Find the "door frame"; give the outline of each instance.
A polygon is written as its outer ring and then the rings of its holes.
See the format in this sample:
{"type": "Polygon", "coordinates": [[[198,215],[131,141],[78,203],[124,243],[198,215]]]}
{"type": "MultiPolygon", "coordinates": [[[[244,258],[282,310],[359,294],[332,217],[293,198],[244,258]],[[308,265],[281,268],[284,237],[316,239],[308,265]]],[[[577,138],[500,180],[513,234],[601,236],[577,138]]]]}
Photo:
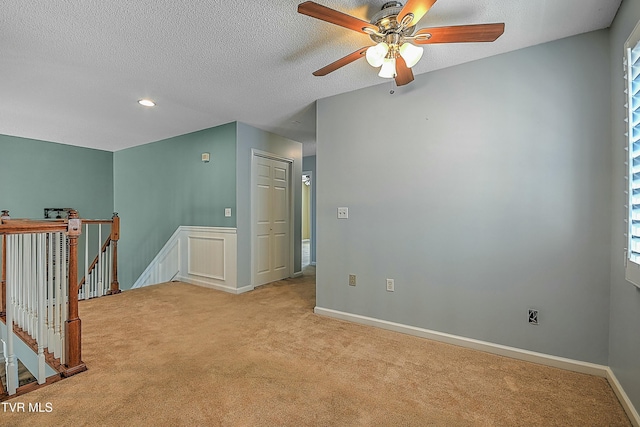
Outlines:
{"type": "Polygon", "coordinates": [[[255,233],[256,209],[254,210],[256,193],[254,188],[256,184],[255,171],[257,157],[271,159],[286,162],[288,165],[288,195],[289,227],[289,262],[287,270],[288,277],[293,277],[294,261],[294,250],[295,246],[294,241],[295,235],[294,231],[295,215],[294,207],[296,201],[294,196],[293,169],[293,165],[294,159],[282,156],[253,148],[251,150],[251,170],[250,199],[251,221],[250,227],[251,237],[251,286],[255,288],[256,278],[255,264],[257,259],[255,251],[257,246],[255,233]]]}
{"type": "MultiPolygon", "coordinates": [[[[306,171],[302,170],[302,175],[309,175],[311,184],[310,183],[309,202],[309,226],[310,244],[309,265],[315,265],[316,263],[311,260],[311,248],[315,240],[314,229],[313,224],[314,226],[315,212],[315,207],[313,203],[313,192],[314,180],[313,171],[306,171]]],[[[303,240],[302,237],[302,232],[301,235],[301,240],[303,240]]],[[[301,261],[301,268],[303,267],[301,261]]],[[[301,259],[302,261],[302,253],[301,255],[301,259]]],[[[304,221],[304,219],[301,220],[304,221]]]]}

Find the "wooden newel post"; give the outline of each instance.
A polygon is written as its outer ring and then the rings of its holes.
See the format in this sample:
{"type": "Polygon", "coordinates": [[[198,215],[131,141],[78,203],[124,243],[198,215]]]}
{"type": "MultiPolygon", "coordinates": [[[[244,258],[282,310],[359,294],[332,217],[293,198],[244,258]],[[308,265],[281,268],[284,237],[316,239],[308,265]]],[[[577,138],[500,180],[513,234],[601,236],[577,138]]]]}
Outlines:
{"type": "Polygon", "coordinates": [[[86,366],[81,359],[81,322],[78,313],[78,238],[81,233],[81,221],[78,216],[78,212],[72,209],[68,215],[68,223],[67,236],[69,240],[69,282],[68,305],[68,319],[65,325],[66,353],[66,369],[63,376],[70,376],[86,370],[86,366]]]}
{"type": "Polygon", "coordinates": [[[112,278],[110,290],[108,291],[108,295],[111,295],[120,293],[118,278],[118,257],[117,248],[119,237],[120,219],[117,212],[114,212],[112,219],[111,234],[110,238],[112,247],[112,278]]]}
{"type": "MultiPolygon", "coordinates": [[[[6,316],[6,256],[7,247],[6,242],[6,235],[2,234],[2,269],[0,283],[0,295],[1,299],[0,312],[0,316],[2,317],[6,316]]],[[[4,220],[10,219],[9,212],[8,210],[2,210],[0,218],[0,224],[2,224],[4,220]]]]}

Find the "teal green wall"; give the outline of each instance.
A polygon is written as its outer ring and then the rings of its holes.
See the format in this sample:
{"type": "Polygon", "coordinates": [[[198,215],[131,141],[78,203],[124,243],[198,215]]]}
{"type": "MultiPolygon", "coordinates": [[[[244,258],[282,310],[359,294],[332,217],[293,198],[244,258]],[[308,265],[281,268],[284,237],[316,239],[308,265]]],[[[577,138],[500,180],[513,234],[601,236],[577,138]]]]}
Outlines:
{"type": "Polygon", "coordinates": [[[83,218],[110,218],[113,211],[114,198],[113,177],[113,153],[109,152],[10,136],[0,135],[0,209],[8,209],[13,218],[43,218],[43,208],[48,207],[69,207],[77,209],[83,218]]]}
{"type": "Polygon", "coordinates": [[[121,239],[119,243],[119,281],[122,289],[129,289],[179,226],[209,226],[236,227],[236,126],[234,122],[224,125],[124,150],[114,153],[114,169],[115,209],[121,218],[121,239]],[[210,163],[203,163],[200,156],[204,152],[210,152],[211,158],[210,163]],[[223,217],[226,206],[232,208],[232,218],[223,217]]]}

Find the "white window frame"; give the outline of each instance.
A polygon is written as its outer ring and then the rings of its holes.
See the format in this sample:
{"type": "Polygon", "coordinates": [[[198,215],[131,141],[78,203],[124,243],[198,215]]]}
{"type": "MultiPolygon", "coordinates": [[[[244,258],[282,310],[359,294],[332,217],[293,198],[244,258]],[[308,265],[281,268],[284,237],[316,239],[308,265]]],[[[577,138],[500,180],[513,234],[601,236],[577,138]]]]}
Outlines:
{"type": "Polygon", "coordinates": [[[625,106],[625,130],[627,153],[627,190],[627,219],[627,244],[625,260],[625,279],[640,288],[640,22],[639,22],[624,45],[625,106]],[[638,190],[634,196],[634,186],[638,190]],[[637,162],[634,166],[634,157],[637,162]]]}

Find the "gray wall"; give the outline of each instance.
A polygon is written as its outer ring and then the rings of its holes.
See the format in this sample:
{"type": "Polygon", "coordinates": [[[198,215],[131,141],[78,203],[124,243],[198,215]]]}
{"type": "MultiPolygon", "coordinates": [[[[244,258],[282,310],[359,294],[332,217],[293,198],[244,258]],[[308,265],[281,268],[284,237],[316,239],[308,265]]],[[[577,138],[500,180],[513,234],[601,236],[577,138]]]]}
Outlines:
{"type": "Polygon", "coordinates": [[[303,172],[312,172],[311,198],[310,205],[311,236],[310,243],[310,261],[315,264],[316,262],[316,193],[317,195],[316,187],[316,155],[303,157],[303,172]]]}
{"type": "Polygon", "coordinates": [[[129,289],[180,225],[236,227],[236,131],[235,122],[224,125],[116,152],[114,158],[115,208],[121,218],[121,239],[119,245],[119,277],[121,288],[129,289]],[[204,152],[210,152],[211,158],[210,163],[203,163],[200,156],[204,152]],[[232,207],[232,218],[223,217],[225,207],[232,207]]]}
{"type": "Polygon", "coordinates": [[[618,379],[636,408],[640,411],[640,291],[624,279],[625,222],[626,214],[625,203],[625,152],[626,141],[624,135],[624,90],[622,61],[623,55],[623,45],[640,19],[640,0],[624,0],[610,31],[612,98],[612,132],[611,141],[613,177],[612,198],[612,211],[611,290],[610,345],[609,364],[618,379]]]}
{"type": "Polygon", "coordinates": [[[0,135],[0,209],[8,209],[13,218],[43,218],[43,209],[47,207],[70,207],[78,210],[82,218],[111,219],[114,200],[113,177],[113,154],[108,152],[36,140],[0,135]]]}
{"type": "Polygon", "coordinates": [[[302,184],[301,180],[302,166],[302,144],[268,132],[263,131],[242,123],[238,122],[237,127],[237,226],[238,252],[238,287],[251,285],[251,214],[250,210],[251,202],[250,190],[251,182],[251,150],[255,149],[293,159],[294,207],[294,272],[301,272],[301,200],[302,184]]]}
{"type": "Polygon", "coordinates": [[[317,216],[318,237],[317,302],[318,306],[569,358],[607,364],[609,321],[611,150],[609,38],[606,29],[418,76],[412,84],[389,95],[389,83],[317,101],[317,216]],[[527,309],[539,309],[540,326],[532,326],[527,323],[527,309]],[[349,206],[349,220],[337,220],[336,207],[349,206]],[[385,292],[385,278],[395,278],[395,293],[385,292]],[[357,287],[348,287],[348,274],[357,274],[357,287]]]}

